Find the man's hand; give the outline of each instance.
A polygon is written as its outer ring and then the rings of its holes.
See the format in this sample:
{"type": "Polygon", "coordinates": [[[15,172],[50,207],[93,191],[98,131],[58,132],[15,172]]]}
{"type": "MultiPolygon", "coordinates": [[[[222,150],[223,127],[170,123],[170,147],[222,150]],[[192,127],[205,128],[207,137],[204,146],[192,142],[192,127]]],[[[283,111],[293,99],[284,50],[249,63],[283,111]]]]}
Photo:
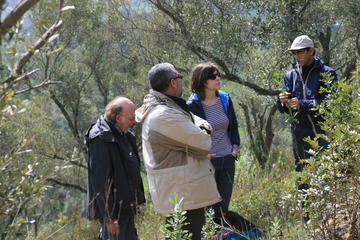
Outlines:
{"type": "Polygon", "coordinates": [[[199,128],[205,131],[206,131],[207,134],[211,135],[212,131],[213,130],[211,126],[207,121],[203,121],[199,126],[199,128]]]}
{"type": "Polygon", "coordinates": [[[207,134],[211,135],[211,134],[213,130],[212,126],[205,120],[193,114],[192,115],[194,119],[195,125],[199,127],[200,129],[204,130],[207,134]]]}
{"type": "Polygon", "coordinates": [[[106,225],[108,233],[113,234],[111,235],[116,235],[116,236],[120,234],[120,228],[118,222],[119,221],[114,220],[110,220],[106,225]]]}
{"type": "Polygon", "coordinates": [[[291,98],[289,105],[290,108],[295,109],[299,109],[300,107],[300,103],[298,98],[294,97],[295,98],[291,98]]]}
{"type": "Polygon", "coordinates": [[[292,93],[284,92],[279,94],[279,99],[281,103],[281,106],[284,106],[289,107],[288,103],[288,99],[291,94],[292,93]]]}

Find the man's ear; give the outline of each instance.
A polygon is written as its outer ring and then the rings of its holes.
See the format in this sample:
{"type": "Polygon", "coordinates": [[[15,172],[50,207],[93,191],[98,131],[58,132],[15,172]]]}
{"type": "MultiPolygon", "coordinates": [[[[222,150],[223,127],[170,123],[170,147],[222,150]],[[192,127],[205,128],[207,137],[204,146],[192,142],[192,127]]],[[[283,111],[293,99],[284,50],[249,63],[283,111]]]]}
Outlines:
{"type": "Polygon", "coordinates": [[[314,56],[316,52],[315,48],[310,48],[311,54],[313,56],[314,56]]]}
{"type": "Polygon", "coordinates": [[[117,114],[115,117],[115,124],[119,123],[121,120],[121,114],[117,114]]]}
{"type": "Polygon", "coordinates": [[[176,87],[176,81],[173,79],[171,79],[169,83],[169,88],[171,85],[172,88],[176,87]]]}
{"type": "Polygon", "coordinates": [[[169,89],[176,89],[177,87],[177,83],[175,82],[178,82],[174,79],[171,79],[169,83],[169,89]]]}

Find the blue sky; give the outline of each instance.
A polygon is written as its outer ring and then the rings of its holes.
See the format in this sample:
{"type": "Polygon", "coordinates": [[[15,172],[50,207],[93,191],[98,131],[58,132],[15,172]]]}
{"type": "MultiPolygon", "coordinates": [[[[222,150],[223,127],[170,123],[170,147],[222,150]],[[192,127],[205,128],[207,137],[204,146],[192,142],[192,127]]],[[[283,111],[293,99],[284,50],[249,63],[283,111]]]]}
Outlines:
{"type": "Polygon", "coordinates": [[[17,3],[21,1],[22,0],[7,0],[7,2],[9,5],[9,7],[13,7],[16,6],[17,3]]]}

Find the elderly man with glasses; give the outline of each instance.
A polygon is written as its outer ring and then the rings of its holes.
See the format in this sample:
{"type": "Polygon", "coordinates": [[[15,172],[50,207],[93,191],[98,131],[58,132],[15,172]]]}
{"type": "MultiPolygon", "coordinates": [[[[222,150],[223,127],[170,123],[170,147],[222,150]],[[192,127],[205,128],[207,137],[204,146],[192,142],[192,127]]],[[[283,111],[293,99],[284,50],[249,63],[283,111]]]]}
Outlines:
{"type": "Polygon", "coordinates": [[[92,220],[98,219],[102,224],[101,240],[137,240],[138,238],[135,226],[135,214],[137,209],[137,205],[145,202],[144,191],[143,185],[140,173],[140,159],[134,134],[129,130],[135,123],[135,105],[130,99],[119,96],[107,104],[104,114],[99,117],[96,123],[92,124],[85,136],[85,142],[88,148],[88,196],[87,200],[88,208],[88,218],[92,220]]]}
{"type": "MultiPolygon", "coordinates": [[[[182,77],[171,63],[161,63],[152,67],[147,75],[151,88],[150,93],[145,96],[143,104],[136,112],[136,121],[142,122],[142,138],[144,162],[146,167],[150,193],[155,208],[159,213],[168,214],[174,209],[174,205],[169,201],[177,195],[180,200],[180,205],[182,209],[187,211],[185,220],[190,224],[182,226],[192,234],[192,240],[201,240],[201,228],[205,223],[204,207],[212,205],[221,200],[214,177],[214,171],[208,155],[211,147],[211,134],[212,128],[208,122],[194,115],[189,111],[185,100],[181,98],[183,88],[182,77]]],[[[165,221],[170,222],[171,217],[167,217],[165,221]]]]}

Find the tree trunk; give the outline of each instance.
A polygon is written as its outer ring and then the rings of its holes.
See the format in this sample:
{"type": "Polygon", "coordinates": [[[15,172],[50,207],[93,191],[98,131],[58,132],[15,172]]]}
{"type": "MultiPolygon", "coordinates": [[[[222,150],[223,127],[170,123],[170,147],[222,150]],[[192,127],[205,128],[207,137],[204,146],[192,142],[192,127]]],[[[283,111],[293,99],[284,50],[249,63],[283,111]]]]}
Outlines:
{"type": "Polygon", "coordinates": [[[274,133],[272,129],[272,125],[273,117],[276,112],[276,105],[268,105],[261,109],[259,108],[257,103],[254,102],[254,99],[250,99],[250,103],[238,102],[239,105],[243,110],[245,116],[246,130],[249,137],[250,141],[251,150],[255,156],[255,157],[261,168],[265,168],[270,154],[272,142],[274,137],[274,133]]]}

